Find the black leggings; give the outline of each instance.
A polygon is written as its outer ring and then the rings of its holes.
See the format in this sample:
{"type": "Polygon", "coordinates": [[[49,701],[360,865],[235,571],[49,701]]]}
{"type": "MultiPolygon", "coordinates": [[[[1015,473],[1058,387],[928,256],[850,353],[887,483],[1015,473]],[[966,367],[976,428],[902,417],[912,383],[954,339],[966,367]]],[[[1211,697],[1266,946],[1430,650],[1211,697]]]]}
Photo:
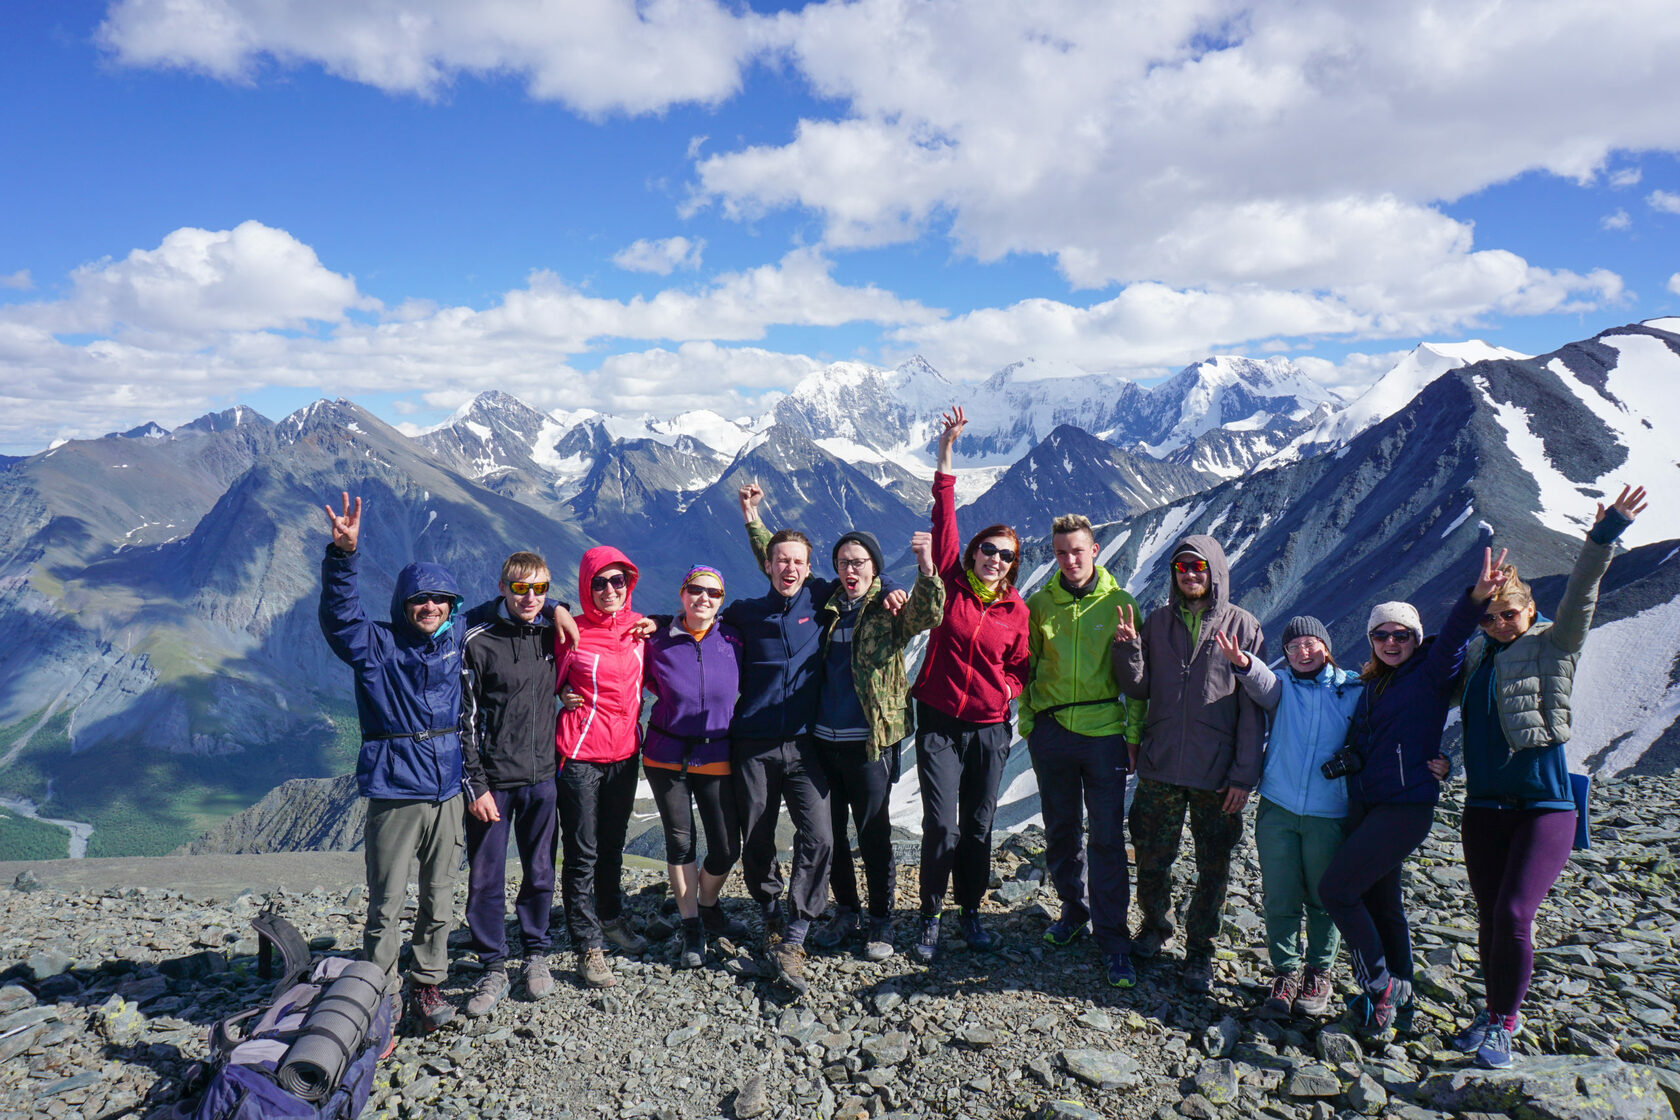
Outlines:
{"type": "Polygon", "coordinates": [[[1426,838],[1434,821],[1434,802],[1365,804],[1352,800],[1343,826],[1346,839],[1320,880],[1319,891],[1321,902],[1336,924],[1348,948],[1357,979],[1366,990],[1374,993],[1385,989],[1391,977],[1411,982],[1413,969],[1409,928],[1403,905],[1403,863],[1426,838]]]}
{"type": "Polygon", "coordinates": [[[708,874],[719,877],[726,876],[740,855],[740,831],[736,799],[728,774],[703,774],[645,765],[644,770],[661,818],[668,864],[683,865],[696,862],[694,811],[696,806],[705,835],[706,853],[703,869],[708,874]]]}

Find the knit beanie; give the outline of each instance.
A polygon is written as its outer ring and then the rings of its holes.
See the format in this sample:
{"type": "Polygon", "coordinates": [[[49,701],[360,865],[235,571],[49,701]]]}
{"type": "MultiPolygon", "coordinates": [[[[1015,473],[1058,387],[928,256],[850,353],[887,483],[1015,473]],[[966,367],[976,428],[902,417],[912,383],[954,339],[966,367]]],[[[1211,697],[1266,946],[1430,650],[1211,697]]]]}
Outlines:
{"type": "Polygon", "coordinates": [[[1282,645],[1286,650],[1291,642],[1300,637],[1315,637],[1323,643],[1327,650],[1331,650],[1332,644],[1329,633],[1321,621],[1312,616],[1295,616],[1289,620],[1282,632],[1282,645]]]}
{"type": "Polygon", "coordinates": [[[854,543],[864,548],[873,563],[875,575],[879,578],[884,572],[883,554],[875,536],[867,531],[853,530],[841,536],[834,546],[831,557],[837,574],[839,570],[838,555],[841,547],[848,543],[854,543]]]}
{"type": "Polygon", "coordinates": [[[717,581],[720,589],[724,589],[726,585],[722,573],[716,568],[706,565],[696,565],[685,574],[679,584],[679,588],[685,586],[697,575],[709,576],[717,581]]]}
{"type": "Polygon", "coordinates": [[[1368,633],[1384,623],[1398,624],[1411,631],[1415,642],[1421,644],[1424,636],[1420,617],[1415,607],[1405,602],[1391,601],[1378,604],[1371,611],[1367,625],[1368,633]]]}

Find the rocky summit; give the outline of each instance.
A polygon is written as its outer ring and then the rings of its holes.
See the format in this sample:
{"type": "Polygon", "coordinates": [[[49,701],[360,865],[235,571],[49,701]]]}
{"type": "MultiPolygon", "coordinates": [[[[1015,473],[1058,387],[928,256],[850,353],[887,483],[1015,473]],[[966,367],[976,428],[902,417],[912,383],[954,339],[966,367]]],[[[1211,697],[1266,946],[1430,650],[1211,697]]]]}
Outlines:
{"type": "MultiPolygon", "coordinates": [[[[1000,844],[985,919],[1003,942],[998,952],[972,953],[951,933],[931,969],[910,964],[911,920],[900,918],[895,957],[872,964],[849,952],[812,955],[809,992],[797,999],[766,980],[744,946],[715,945],[706,969],[676,971],[673,911],[659,870],[628,870],[629,915],[654,944],[642,959],[612,958],[619,986],[591,992],[572,981],[570,952],[556,953],[561,982],[549,998],[533,1004],[519,988],[486,1019],[458,1018],[433,1036],[404,1038],[379,1075],[367,1115],[385,1117],[917,1117],[1024,1118],[1265,1116],[1283,1120],[1384,1116],[1414,1120],[1439,1117],[1672,1118],[1679,1098],[1680,779],[1637,776],[1594,788],[1594,848],[1576,853],[1539,917],[1537,970],[1510,1071],[1478,1071],[1446,1044],[1477,992],[1474,915],[1457,846],[1458,805],[1444,801],[1434,833],[1408,868],[1420,997],[1408,1032],[1378,1044],[1362,1044],[1334,1021],[1259,1019],[1267,982],[1257,866],[1250,843],[1239,851],[1212,994],[1186,994],[1171,946],[1126,992],[1108,987],[1089,939],[1057,951],[1040,939],[1056,901],[1044,885],[1041,837],[1029,829],[1000,844]]],[[[0,1118],[162,1116],[174,1103],[213,1023],[263,997],[249,920],[269,897],[324,953],[354,949],[365,904],[353,857],[322,854],[241,857],[245,887],[210,856],[104,862],[113,886],[90,883],[95,868],[52,863],[0,868],[13,886],[0,892],[0,1118]],[[281,861],[267,886],[263,861],[281,861]]],[[[444,992],[462,1008],[478,974],[463,948],[444,992]]],[[[915,898],[915,866],[901,867],[900,899],[915,898]]],[[[742,918],[751,910],[732,881],[725,901],[742,918]]],[[[1341,1003],[1353,994],[1342,970],[1341,1003]]]]}

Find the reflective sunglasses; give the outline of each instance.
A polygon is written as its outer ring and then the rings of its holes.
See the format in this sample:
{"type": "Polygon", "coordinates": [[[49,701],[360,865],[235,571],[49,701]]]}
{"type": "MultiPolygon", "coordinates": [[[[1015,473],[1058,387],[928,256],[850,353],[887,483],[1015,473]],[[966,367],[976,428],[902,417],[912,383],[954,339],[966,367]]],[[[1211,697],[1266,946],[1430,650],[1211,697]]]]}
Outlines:
{"type": "Polygon", "coordinates": [[[442,592],[421,592],[404,600],[407,605],[415,606],[431,604],[438,605],[453,606],[454,597],[442,592]]]}
{"type": "Polygon", "coordinates": [[[1413,641],[1413,634],[1408,628],[1398,630],[1373,630],[1368,633],[1372,643],[1388,643],[1407,644],[1413,641]]]}
{"type": "Polygon", "coordinates": [[[594,576],[591,580],[591,589],[595,592],[601,592],[610,588],[616,591],[622,591],[627,585],[626,577],[621,573],[614,573],[609,576],[594,576]]]}
{"type": "Polygon", "coordinates": [[[1202,573],[1208,571],[1208,564],[1206,560],[1201,558],[1186,558],[1173,561],[1173,567],[1176,572],[1183,573],[1202,573]]]}
{"type": "Polygon", "coordinates": [[[704,596],[715,601],[723,598],[725,593],[723,589],[708,586],[695,583],[689,583],[684,585],[682,589],[684,593],[696,596],[704,596]]]}
{"type": "Polygon", "coordinates": [[[508,585],[510,591],[516,596],[533,595],[541,596],[546,595],[550,586],[550,581],[532,582],[528,581],[510,581],[508,585]]]}
{"type": "Polygon", "coordinates": [[[1009,548],[1001,548],[988,541],[980,543],[976,548],[979,553],[987,557],[995,557],[1005,563],[1013,563],[1016,558],[1016,552],[1009,548]]]}
{"type": "Polygon", "coordinates": [[[1480,626],[1491,626],[1500,621],[1508,623],[1514,621],[1522,612],[1522,608],[1508,608],[1498,612],[1484,614],[1480,620],[1480,626]]]}

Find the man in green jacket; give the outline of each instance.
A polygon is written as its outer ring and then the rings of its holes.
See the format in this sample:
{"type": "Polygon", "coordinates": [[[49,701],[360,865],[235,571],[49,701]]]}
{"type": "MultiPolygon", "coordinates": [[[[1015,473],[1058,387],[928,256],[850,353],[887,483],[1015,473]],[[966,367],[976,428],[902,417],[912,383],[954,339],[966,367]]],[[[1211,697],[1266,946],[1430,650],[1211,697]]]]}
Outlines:
{"type": "Polygon", "coordinates": [[[1029,677],[1019,705],[1019,725],[1027,740],[1038,785],[1046,838],[1047,867],[1062,904],[1061,915],[1046,931],[1044,940],[1057,947],[1071,944],[1092,922],[1110,985],[1127,989],[1135,983],[1127,921],[1130,888],[1123,830],[1124,800],[1130,750],[1141,734],[1145,704],[1123,701],[1114,675],[1111,649],[1121,606],[1136,610],[1136,602],[1097,561],[1098,550],[1088,518],[1064,514],[1052,523],[1052,541],[1059,572],[1029,598],[1029,677]],[[1081,803],[1089,819],[1089,900],[1087,904],[1086,857],[1081,845],[1081,803]]]}

